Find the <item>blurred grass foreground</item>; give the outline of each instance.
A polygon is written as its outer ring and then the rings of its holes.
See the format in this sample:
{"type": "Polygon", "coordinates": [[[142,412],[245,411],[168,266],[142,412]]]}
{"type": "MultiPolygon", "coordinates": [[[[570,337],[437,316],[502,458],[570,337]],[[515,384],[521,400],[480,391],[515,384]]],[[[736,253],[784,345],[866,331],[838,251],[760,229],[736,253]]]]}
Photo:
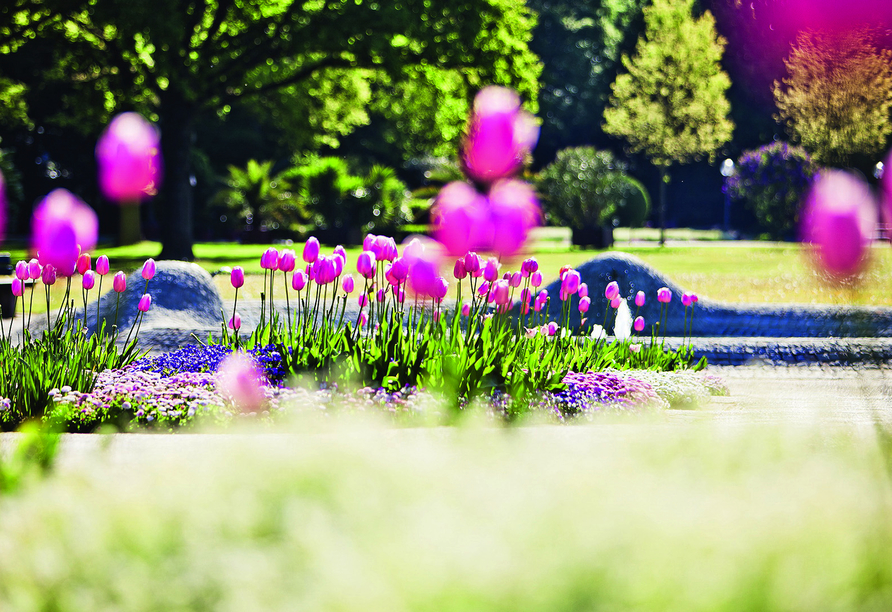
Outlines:
{"type": "Polygon", "coordinates": [[[170,445],[153,436],[113,437],[107,450],[97,437],[68,439],[61,466],[50,476],[0,500],[0,610],[187,610],[494,611],[642,610],[691,612],[703,610],[892,610],[892,505],[887,457],[873,432],[802,425],[724,426],[703,422],[683,426],[636,417],[636,421],[581,427],[406,429],[356,428],[299,435],[181,435],[170,445]]]}

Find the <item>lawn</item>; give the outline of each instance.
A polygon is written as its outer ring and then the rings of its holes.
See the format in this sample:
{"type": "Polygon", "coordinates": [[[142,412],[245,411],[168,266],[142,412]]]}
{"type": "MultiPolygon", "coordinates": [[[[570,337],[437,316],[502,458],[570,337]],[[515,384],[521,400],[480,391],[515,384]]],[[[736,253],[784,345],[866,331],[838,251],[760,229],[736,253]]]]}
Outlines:
{"type": "MultiPolygon", "coordinates": [[[[892,249],[888,243],[880,242],[874,246],[872,264],[860,286],[854,289],[828,286],[814,275],[800,245],[791,243],[745,243],[706,241],[662,248],[636,242],[624,243],[613,250],[636,255],[683,288],[704,297],[735,303],[785,303],[880,306],[892,306],[892,249]]],[[[247,299],[259,299],[262,288],[262,273],[258,258],[268,245],[228,243],[198,243],[194,248],[196,263],[212,273],[227,267],[242,266],[249,276],[239,295],[247,299]]],[[[555,279],[562,265],[579,266],[604,251],[566,249],[545,249],[535,253],[547,284],[555,279]]],[[[158,243],[144,242],[133,246],[100,248],[95,252],[108,254],[113,270],[133,271],[147,258],[161,251],[158,243]]],[[[226,274],[219,274],[215,279],[224,301],[230,302],[234,294],[226,274]]],[[[53,306],[59,305],[65,284],[58,283],[53,289],[53,306]]],[[[360,248],[349,248],[348,270],[352,273],[360,248]]],[[[35,312],[45,312],[45,304],[42,291],[38,290],[35,300],[35,312]]],[[[21,249],[12,249],[13,261],[23,258],[26,253],[21,249]]],[[[103,285],[103,290],[110,289],[110,278],[103,285]]],[[[301,244],[292,246],[300,255],[301,244]]]]}

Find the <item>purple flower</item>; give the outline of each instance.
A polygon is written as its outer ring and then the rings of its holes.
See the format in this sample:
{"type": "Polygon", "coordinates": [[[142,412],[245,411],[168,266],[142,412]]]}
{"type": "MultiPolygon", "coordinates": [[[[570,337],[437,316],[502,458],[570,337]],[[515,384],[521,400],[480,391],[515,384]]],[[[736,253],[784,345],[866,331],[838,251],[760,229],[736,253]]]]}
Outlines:
{"type": "Polygon", "coordinates": [[[65,189],[56,189],[45,197],[35,209],[32,219],[32,245],[38,252],[41,265],[50,264],[63,276],[70,276],[74,273],[80,250],[88,251],[95,248],[98,232],[98,221],[95,212],[85,203],[65,189]]]}

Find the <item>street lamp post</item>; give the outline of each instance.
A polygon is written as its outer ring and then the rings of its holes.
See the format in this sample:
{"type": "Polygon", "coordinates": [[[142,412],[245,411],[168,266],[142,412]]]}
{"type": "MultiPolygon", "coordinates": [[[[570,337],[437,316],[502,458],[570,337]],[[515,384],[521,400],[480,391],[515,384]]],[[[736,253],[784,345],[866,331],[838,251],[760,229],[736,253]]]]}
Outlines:
{"type": "Polygon", "coordinates": [[[730,194],[727,183],[727,179],[734,173],[735,166],[733,161],[729,158],[723,161],[720,172],[725,179],[723,190],[725,194],[724,221],[724,232],[727,233],[730,231],[730,194]]]}

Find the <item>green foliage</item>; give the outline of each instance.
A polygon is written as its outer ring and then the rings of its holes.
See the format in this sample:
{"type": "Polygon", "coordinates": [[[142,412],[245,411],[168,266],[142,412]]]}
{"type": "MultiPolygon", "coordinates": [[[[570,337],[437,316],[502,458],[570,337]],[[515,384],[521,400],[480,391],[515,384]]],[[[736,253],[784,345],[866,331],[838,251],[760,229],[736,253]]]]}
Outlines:
{"type": "Polygon", "coordinates": [[[738,160],[734,174],[728,179],[725,187],[733,198],[744,201],[754,212],[759,222],[774,240],[787,238],[792,230],[798,226],[801,204],[819,169],[802,147],[790,146],[784,142],[775,142],[755,150],[745,151],[738,160]]]}
{"type": "Polygon", "coordinates": [[[622,61],[627,72],[618,76],[612,86],[612,95],[604,116],[604,130],[609,134],[624,138],[633,152],[643,152],[658,166],[669,167],[673,162],[684,163],[706,156],[712,159],[717,149],[731,138],[733,124],[727,117],[730,107],[725,94],[731,82],[720,64],[725,41],[716,35],[713,16],[707,10],[697,19],[692,17],[693,0],[655,0],[654,4],[644,10],[646,27],[645,35],[639,39],[634,58],[623,56],[622,61]]]}
{"type": "Polygon", "coordinates": [[[646,194],[642,195],[640,183],[630,181],[626,175],[627,165],[619,160],[609,151],[600,151],[588,146],[561,150],[554,161],[540,173],[537,184],[549,222],[578,228],[609,223],[613,217],[629,211],[624,218],[637,219],[632,209],[640,211],[642,196],[644,199],[644,214],[646,218],[646,194]]]}
{"type": "Polygon", "coordinates": [[[31,422],[26,424],[20,429],[21,437],[16,443],[14,450],[6,454],[2,445],[0,445],[0,498],[18,490],[30,480],[42,477],[49,473],[54,465],[61,436],[50,427],[31,422]]]}
{"type": "Polygon", "coordinates": [[[789,133],[821,163],[848,165],[855,154],[876,155],[884,152],[887,137],[892,133],[892,51],[878,49],[869,31],[847,31],[839,34],[801,33],[792,51],[785,63],[790,76],[781,83],[775,82],[774,93],[779,112],[777,118],[786,122],[789,133]]]}
{"type": "Polygon", "coordinates": [[[616,216],[619,226],[626,227],[642,227],[647,220],[650,210],[650,196],[642,183],[633,177],[626,175],[619,176],[623,196],[617,207],[616,216]]]}
{"type": "Polygon", "coordinates": [[[244,169],[230,166],[225,188],[218,192],[214,198],[214,203],[234,219],[238,219],[245,225],[252,226],[263,231],[280,228],[293,231],[301,229],[307,218],[300,199],[292,194],[287,183],[282,175],[273,176],[271,172],[273,161],[259,162],[250,159],[244,169]]]}

